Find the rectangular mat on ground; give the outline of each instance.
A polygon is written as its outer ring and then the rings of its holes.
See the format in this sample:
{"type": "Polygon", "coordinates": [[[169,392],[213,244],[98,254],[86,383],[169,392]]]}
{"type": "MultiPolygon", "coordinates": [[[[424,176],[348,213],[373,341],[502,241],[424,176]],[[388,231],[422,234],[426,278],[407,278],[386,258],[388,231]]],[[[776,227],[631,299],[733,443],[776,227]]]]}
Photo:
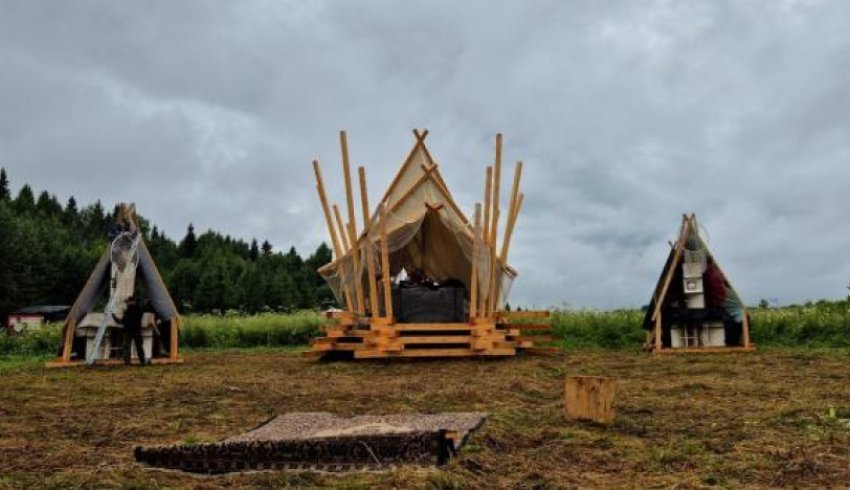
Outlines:
{"type": "Polygon", "coordinates": [[[349,418],[338,417],[329,413],[315,412],[311,413],[292,413],[279,416],[251,431],[224,440],[218,443],[139,447],[135,451],[136,460],[156,467],[203,473],[222,473],[234,471],[276,469],[311,469],[328,471],[373,470],[405,464],[424,466],[442,465],[462,446],[469,434],[483,424],[488,414],[482,413],[461,413],[393,415],[368,415],[349,418]]]}

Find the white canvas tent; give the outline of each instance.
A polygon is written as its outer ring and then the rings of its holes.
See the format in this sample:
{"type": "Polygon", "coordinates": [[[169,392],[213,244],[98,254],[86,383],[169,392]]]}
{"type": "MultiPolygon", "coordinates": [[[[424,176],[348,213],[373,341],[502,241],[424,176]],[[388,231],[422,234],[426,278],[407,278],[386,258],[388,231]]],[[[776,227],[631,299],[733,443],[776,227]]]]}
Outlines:
{"type": "Polygon", "coordinates": [[[476,204],[473,224],[457,204],[424,141],[429,132],[414,130],[415,143],[375,210],[369,208],[364,167],[359,167],[363,227],[359,233],[355,213],[346,133],[339,133],[346,192],[347,222],[337,206],[329,204],[319,163],[313,162],[319,196],[335,255],[334,260],[318,269],[346,310],[334,316],[340,321],[325,328],[326,337],[314,339],[312,354],[345,353],[357,358],[382,357],[427,357],[493,355],[514,355],[519,348],[533,348],[533,342],[549,340],[541,336],[532,339],[521,336],[522,326],[544,331],[546,324],[522,325],[509,323],[512,318],[547,318],[549,312],[524,312],[520,314],[503,311],[516,271],[508,264],[507,256],[514,227],[524,197],[519,192],[522,163],[518,162],[500,236],[501,135],[497,135],[495,165],[487,168],[484,205],[476,204]],[[411,304],[405,311],[419,308],[415,314],[400,314],[395,305],[411,304]],[[403,271],[410,277],[425,277],[426,281],[399,281],[403,271]],[[502,239],[501,249],[496,246],[498,239],[502,239]]]}

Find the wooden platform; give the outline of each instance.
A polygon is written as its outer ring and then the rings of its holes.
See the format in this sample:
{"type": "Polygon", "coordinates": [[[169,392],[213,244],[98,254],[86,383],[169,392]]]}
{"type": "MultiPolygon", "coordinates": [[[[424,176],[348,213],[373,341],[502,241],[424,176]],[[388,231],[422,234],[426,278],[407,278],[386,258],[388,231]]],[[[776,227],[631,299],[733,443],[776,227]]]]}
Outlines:
{"type": "Polygon", "coordinates": [[[729,353],[752,352],[756,351],[755,344],[751,344],[749,347],[739,346],[709,347],[693,347],[671,348],[653,349],[652,353],[657,355],[676,354],[703,353],[729,353]]]}
{"type": "Polygon", "coordinates": [[[314,339],[311,343],[312,348],[305,355],[317,357],[339,357],[357,359],[411,357],[487,357],[512,356],[525,349],[539,349],[538,344],[553,341],[552,336],[544,334],[552,327],[548,324],[549,312],[500,312],[492,318],[476,318],[464,323],[394,323],[382,318],[377,319],[358,317],[348,312],[335,312],[327,316],[334,321],[322,327],[325,336],[314,339]],[[526,323],[530,319],[537,319],[542,323],[526,323]]]}
{"type": "MultiPolygon", "coordinates": [[[[57,368],[80,367],[86,366],[85,360],[79,360],[65,361],[60,358],[59,360],[46,362],[44,367],[51,368],[57,368]]],[[[175,364],[182,364],[184,359],[180,358],[174,359],[168,358],[153,358],[150,363],[154,365],[175,364]]],[[[124,364],[123,359],[105,359],[96,361],[95,367],[100,366],[123,366],[124,364]]],[[[139,366],[138,362],[133,362],[130,366],[139,366]]]]}

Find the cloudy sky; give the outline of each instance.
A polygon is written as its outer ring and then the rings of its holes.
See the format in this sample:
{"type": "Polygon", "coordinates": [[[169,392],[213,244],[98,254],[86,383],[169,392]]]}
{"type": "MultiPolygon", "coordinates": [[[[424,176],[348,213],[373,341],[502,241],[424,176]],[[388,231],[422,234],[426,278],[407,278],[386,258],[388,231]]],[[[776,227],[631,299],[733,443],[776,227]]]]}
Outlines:
{"type": "Polygon", "coordinates": [[[0,166],[6,167],[15,189],[25,182],[81,203],[130,201],[171,236],[181,238],[189,222],[239,237],[268,239],[280,250],[293,245],[306,254],[326,238],[310,165],[312,158],[321,159],[332,198],[343,203],[337,131],[347,129],[353,164],[366,166],[374,203],[413,144],[412,128],[429,128],[428,144],[463,210],[483,198],[484,167],[492,162],[494,133],[505,133],[505,187],[516,160],[524,160],[525,205],[515,233],[511,262],[520,271],[511,303],[607,308],[645,304],[684,212],[697,212],[714,252],[747,302],[772,297],[784,302],[845,296],[850,264],[850,2],[790,1],[443,1],[413,2],[373,1],[60,1],[10,0],[0,9],[0,166]]]}

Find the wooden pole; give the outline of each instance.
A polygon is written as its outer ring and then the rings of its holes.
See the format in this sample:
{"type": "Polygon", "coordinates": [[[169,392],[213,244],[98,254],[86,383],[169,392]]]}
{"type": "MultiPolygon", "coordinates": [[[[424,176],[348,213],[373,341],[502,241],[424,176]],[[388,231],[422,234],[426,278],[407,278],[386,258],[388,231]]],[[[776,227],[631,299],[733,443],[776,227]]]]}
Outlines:
{"type": "Polygon", "coordinates": [[[750,333],[748,313],[747,309],[743,307],[743,318],[742,322],[744,347],[748,349],[751,347],[750,333]]]}
{"type": "Polygon", "coordinates": [[[524,200],[524,194],[520,194],[509,216],[506,226],[505,236],[502,247],[500,259],[503,264],[507,265],[507,258],[510,245],[515,224],[523,202],[524,200]]]}
{"type": "Polygon", "coordinates": [[[496,154],[493,173],[493,182],[492,223],[490,229],[490,237],[491,267],[490,274],[491,278],[489,286],[490,292],[488,295],[488,313],[495,313],[498,307],[498,283],[500,279],[500,275],[496,269],[498,263],[496,255],[496,245],[498,237],[498,227],[500,211],[500,192],[501,170],[502,148],[502,133],[496,134],[496,154]]]}
{"type": "Polygon", "coordinates": [[[360,258],[353,194],[346,131],[340,131],[340,140],[346,195],[347,213],[348,211],[350,250],[352,254],[355,275],[354,280],[357,309],[357,314],[364,314],[365,308],[360,271],[360,258]]]}
{"type": "Polygon", "coordinates": [[[343,222],[341,214],[338,206],[334,203],[333,208],[334,214],[338,231],[341,237],[341,244],[345,252],[343,253],[348,253],[351,249],[351,245],[349,241],[349,235],[346,229],[345,223],[343,222]]]}
{"type": "MultiPolygon", "coordinates": [[[[328,229],[335,255],[338,261],[342,258],[343,254],[340,243],[334,228],[333,220],[331,215],[320,167],[318,160],[313,160],[314,171],[317,182],[317,189],[328,229]]],[[[338,272],[340,276],[343,293],[347,309],[352,312],[353,306],[351,301],[350,294],[345,286],[344,274],[342,270],[341,261],[338,267],[338,272]]]]}
{"type": "MultiPolygon", "coordinates": [[[[482,243],[486,248],[489,241],[489,233],[490,223],[491,203],[492,181],[492,166],[487,166],[486,171],[486,176],[484,200],[484,217],[482,235],[482,243]]],[[[487,301],[489,290],[489,282],[490,274],[488,269],[487,275],[488,281],[488,286],[484,293],[480,295],[480,301],[479,310],[480,314],[487,316],[487,301]]],[[[489,259],[488,261],[488,268],[489,266],[489,259]]]]}
{"type": "Polygon", "coordinates": [[[369,235],[369,231],[371,227],[371,221],[369,211],[368,197],[365,168],[361,165],[358,169],[361,195],[361,201],[364,220],[364,229],[366,232],[366,254],[367,270],[369,282],[369,295],[371,314],[372,318],[377,319],[380,315],[378,299],[376,275],[376,269],[373,244],[369,235]]]}
{"type": "Polygon", "coordinates": [[[169,356],[171,360],[177,360],[179,357],[178,347],[179,343],[179,332],[181,323],[179,315],[171,319],[170,322],[171,327],[170,330],[170,343],[169,356]]]}
{"type": "Polygon", "coordinates": [[[478,289],[478,269],[477,269],[479,249],[479,240],[481,224],[481,204],[476,202],[474,216],[473,241],[473,246],[471,270],[470,289],[469,312],[469,319],[471,323],[477,317],[478,289]]]}
{"type": "Polygon", "coordinates": [[[519,188],[523,165],[522,161],[518,161],[515,167],[514,178],[510,198],[508,204],[508,211],[505,234],[501,250],[500,257],[503,263],[506,263],[507,250],[510,242],[512,230],[510,230],[511,224],[516,219],[514,215],[519,197],[519,188]]]}
{"type": "Polygon", "coordinates": [[[393,310],[391,290],[389,252],[388,239],[386,227],[387,215],[386,208],[386,204],[382,202],[380,221],[381,244],[382,278],[384,293],[385,316],[389,322],[393,323],[393,310]]]}

